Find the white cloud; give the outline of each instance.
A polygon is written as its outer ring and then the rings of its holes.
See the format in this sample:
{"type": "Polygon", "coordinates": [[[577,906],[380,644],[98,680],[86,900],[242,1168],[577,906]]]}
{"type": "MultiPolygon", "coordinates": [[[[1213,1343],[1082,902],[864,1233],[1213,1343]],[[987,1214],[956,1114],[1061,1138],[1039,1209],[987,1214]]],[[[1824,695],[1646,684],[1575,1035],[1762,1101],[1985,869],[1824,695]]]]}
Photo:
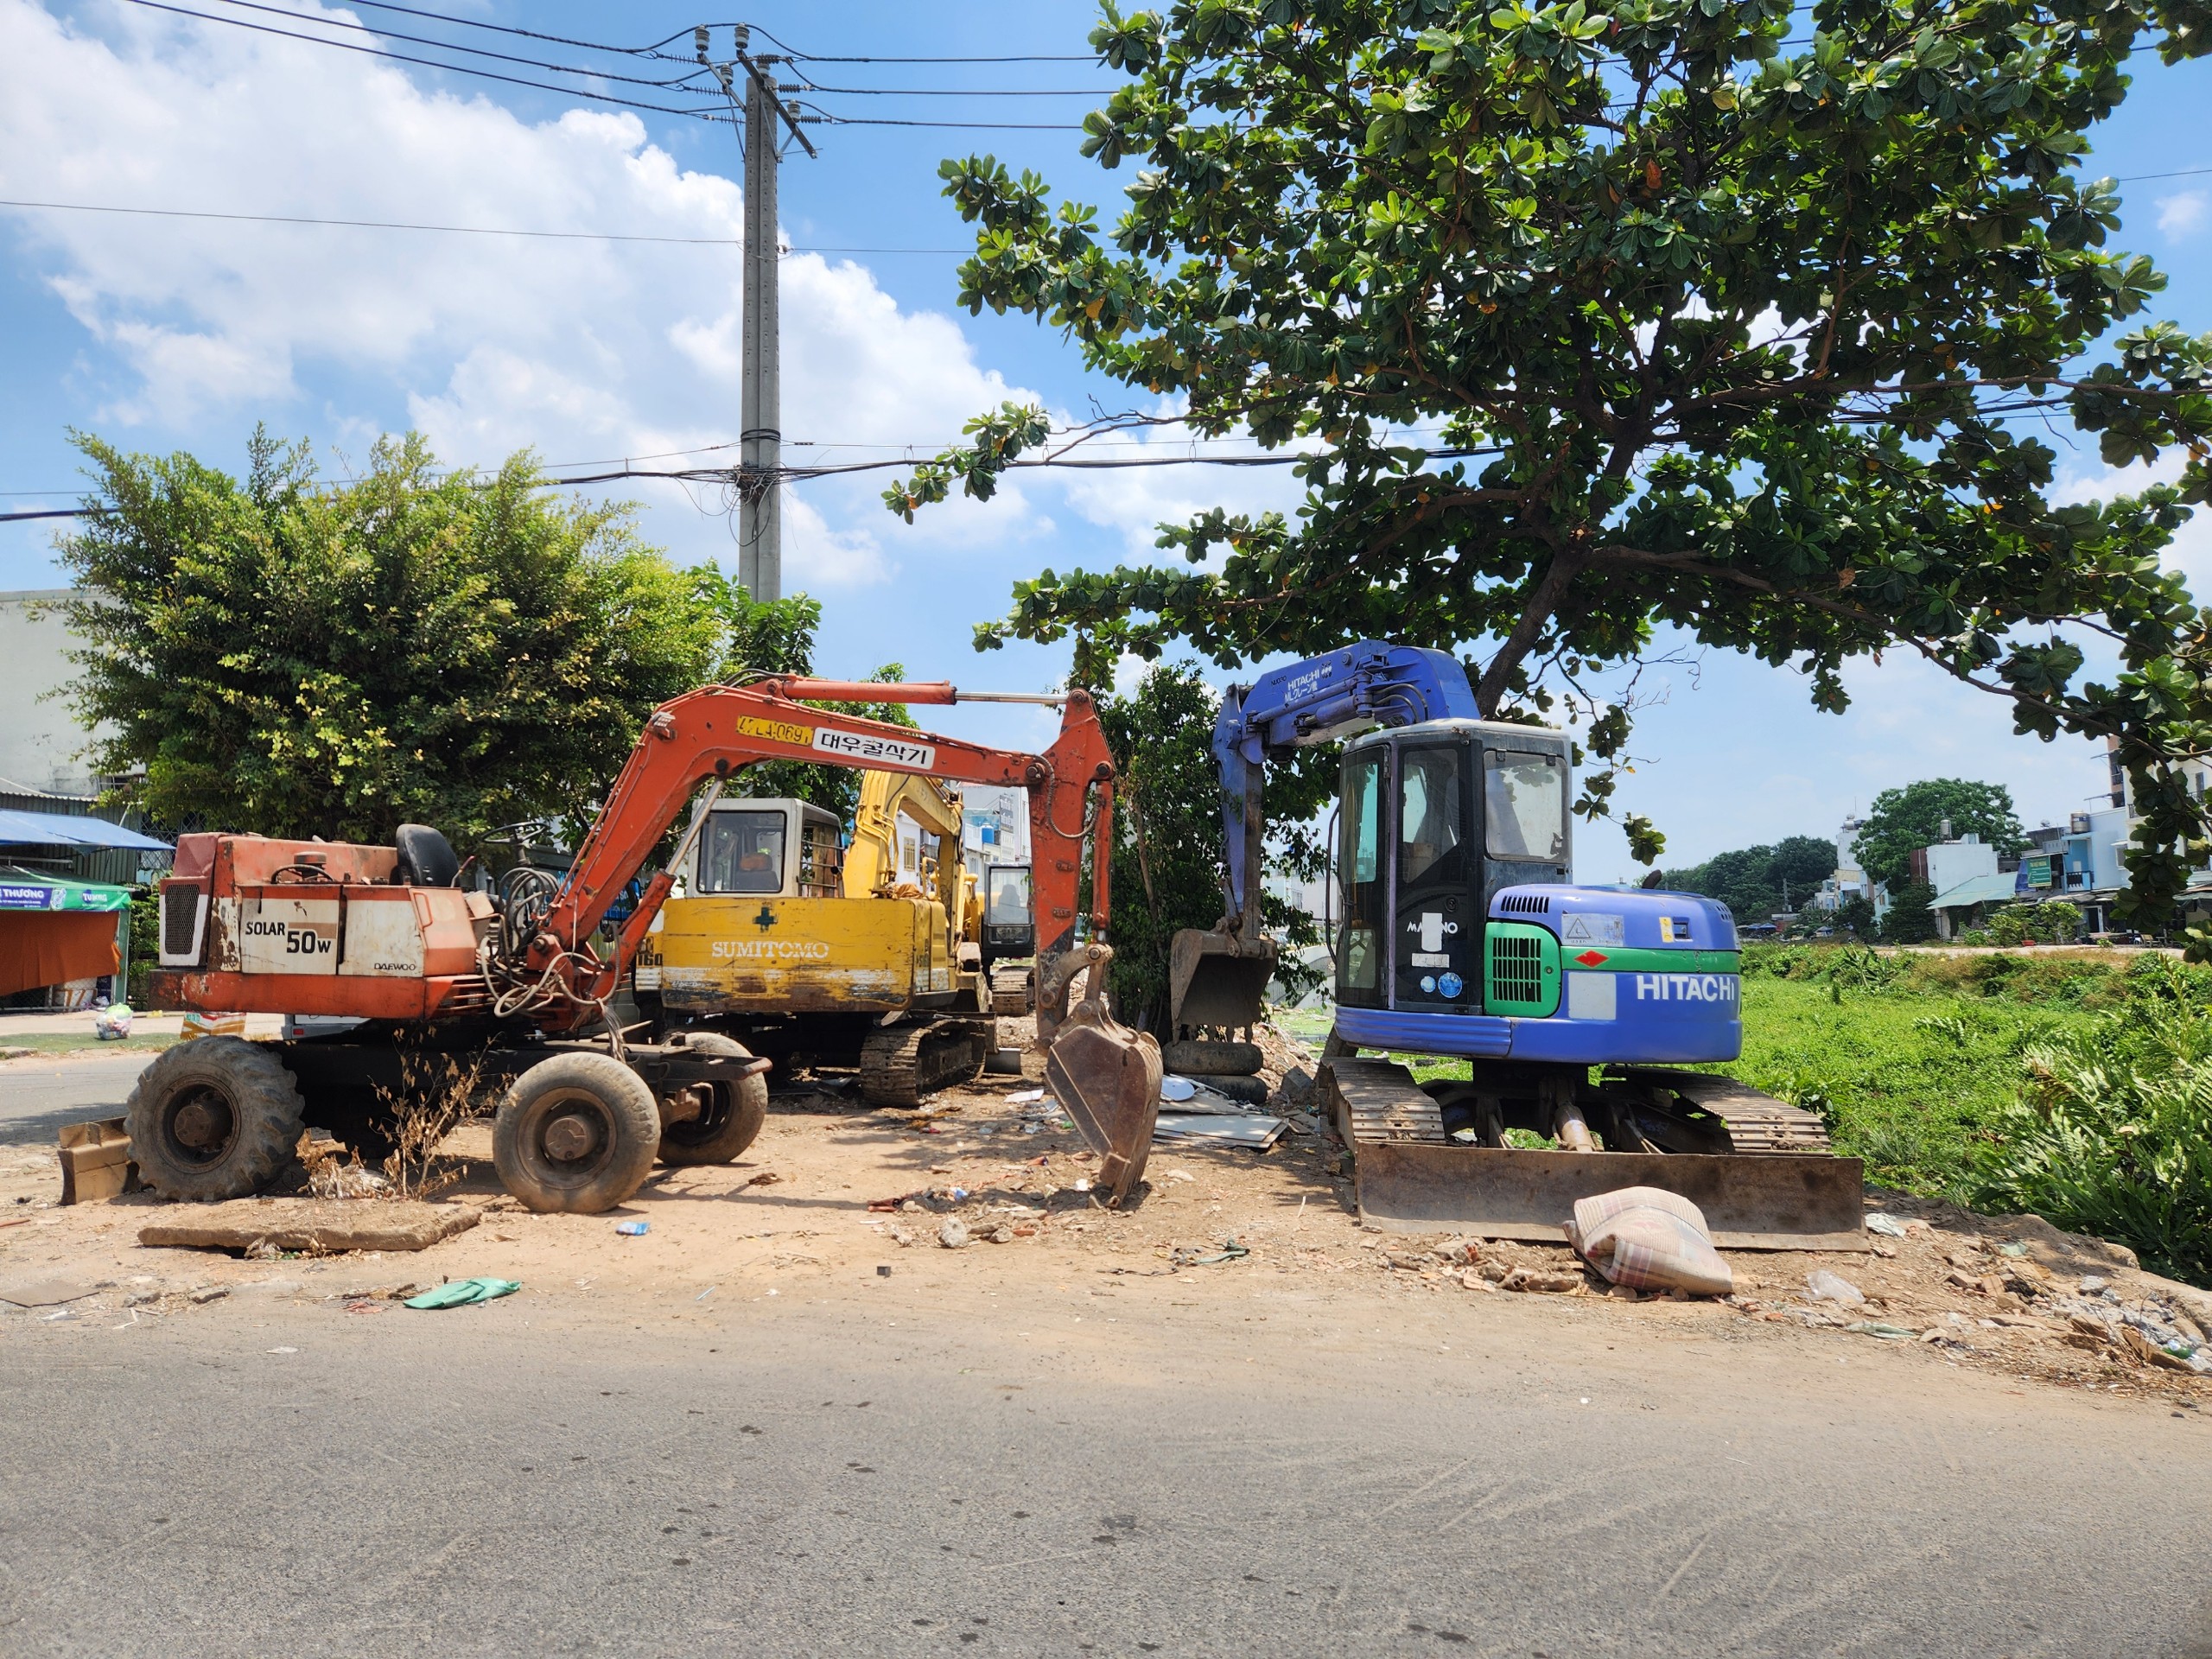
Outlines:
{"type": "Polygon", "coordinates": [[[2178,240],[2192,235],[2204,225],[2212,200],[2204,190],[2187,190],[2158,200],[2158,229],[2170,238],[2178,240]]]}
{"type": "MultiPolygon", "coordinates": [[[[403,408],[446,460],[486,465],[526,444],[551,463],[661,454],[730,441],[738,431],[738,250],[23,212],[9,219],[30,261],[95,343],[104,423],[195,432],[255,417],[305,424],[305,388],[336,373],[375,410],[403,408]]],[[[20,199],[341,219],[736,238],[741,229],[741,191],[732,179],[680,167],[631,114],[578,111],[533,124],[488,98],[429,91],[394,67],[309,45],[118,7],[59,16],[29,0],[0,0],[0,194],[20,199]]],[[[982,368],[950,318],[902,309],[861,265],[799,255],[782,266],[783,423],[791,462],[934,450],[979,410],[1033,395],[982,368]]],[[[786,491],[787,587],[875,583],[894,570],[875,535],[883,476],[786,491]]],[[[932,514],[912,543],[1019,539],[1035,528],[1017,489],[988,510],[932,514]]],[[[726,531],[672,513],[682,553],[731,558],[726,531]]],[[[359,408],[330,407],[315,424],[356,438],[376,422],[359,408]]]]}

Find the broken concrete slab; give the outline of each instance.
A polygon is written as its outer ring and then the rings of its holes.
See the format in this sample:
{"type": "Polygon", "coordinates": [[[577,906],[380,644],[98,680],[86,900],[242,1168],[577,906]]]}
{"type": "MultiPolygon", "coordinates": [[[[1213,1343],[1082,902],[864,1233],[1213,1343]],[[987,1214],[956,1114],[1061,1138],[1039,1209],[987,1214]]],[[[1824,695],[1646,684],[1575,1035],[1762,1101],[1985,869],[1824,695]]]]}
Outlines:
{"type": "Polygon", "coordinates": [[[350,1251],[417,1251],[479,1224],[480,1211],[470,1205],[421,1202],[276,1198],[242,1199],[202,1206],[176,1205],[139,1232],[140,1243],[151,1247],[243,1249],[264,1243],[277,1249],[326,1255],[350,1251]]]}
{"type": "Polygon", "coordinates": [[[113,1281],[95,1282],[52,1278],[0,1286],[0,1300],[24,1308],[60,1306],[89,1297],[100,1289],[111,1287],[113,1281]]]}

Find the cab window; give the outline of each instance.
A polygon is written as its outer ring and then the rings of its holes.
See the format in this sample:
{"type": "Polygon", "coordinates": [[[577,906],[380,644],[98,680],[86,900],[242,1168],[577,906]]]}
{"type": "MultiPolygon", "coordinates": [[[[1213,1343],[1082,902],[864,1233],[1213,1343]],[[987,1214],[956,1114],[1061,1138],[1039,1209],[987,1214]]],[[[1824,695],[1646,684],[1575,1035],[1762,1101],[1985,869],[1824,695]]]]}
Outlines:
{"type": "Polygon", "coordinates": [[[1339,874],[1344,893],[1343,921],[1338,945],[1339,987],[1342,991],[1375,994],[1381,983],[1379,943],[1385,886],[1380,835],[1380,810],[1384,751],[1379,749],[1348,759],[1344,766],[1339,874]]]}
{"type": "Polygon", "coordinates": [[[1494,859],[1561,861],[1566,851],[1566,771],[1558,755],[1490,749],[1484,754],[1484,793],[1487,855],[1494,859]]]}
{"type": "Polygon", "coordinates": [[[696,891],[702,893],[778,894],[783,891],[785,859],[785,817],[782,812],[734,810],[713,812],[701,842],[696,891]]]}

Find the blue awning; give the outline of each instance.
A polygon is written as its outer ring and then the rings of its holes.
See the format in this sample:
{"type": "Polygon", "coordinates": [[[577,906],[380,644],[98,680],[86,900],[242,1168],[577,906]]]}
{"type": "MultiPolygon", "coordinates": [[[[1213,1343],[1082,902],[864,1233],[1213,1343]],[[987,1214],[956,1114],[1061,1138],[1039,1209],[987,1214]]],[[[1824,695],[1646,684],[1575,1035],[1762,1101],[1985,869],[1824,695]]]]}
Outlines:
{"type": "Polygon", "coordinates": [[[0,810],[0,845],[77,846],[156,851],[172,851],[171,844],[98,818],[80,816],[0,810]]]}

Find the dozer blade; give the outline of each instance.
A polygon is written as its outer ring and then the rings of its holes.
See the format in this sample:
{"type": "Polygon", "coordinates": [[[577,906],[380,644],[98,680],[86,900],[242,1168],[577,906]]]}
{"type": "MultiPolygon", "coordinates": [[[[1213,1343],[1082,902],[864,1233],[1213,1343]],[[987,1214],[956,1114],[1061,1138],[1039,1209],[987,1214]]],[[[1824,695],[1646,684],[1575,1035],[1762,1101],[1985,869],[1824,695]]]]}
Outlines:
{"type": "Polygon", "coordinates": [[[1263,1016],[1265,992],[1276,967],[1277,948],[1274,940],[1263,935],[1252,938],[1225,929],[1205,931],[1185,929],[1176,932],[1171,944],[1171,1019],[1178,1033],[1188,1027],[1242,1028],[1257,1024],[1263,1016]]]}
{"type": "Polygon", "coordinates": [[[1491,1238],[1559,1242],[1577,1200],[1637,1185],[1659,1187],[1692,1200],[1705,1216],[1713,1243],[1724,1249],[1862,1251],[1870,1247],[1862,1223],[1863,1169],[1860,1160],[1816,1153],[1731,1154],[1525,1150],[1453,1144],[1446,1138],[1436,1103],[1401,1065],[1377,1059],[1334,1058],[1322,1062],[1319,1079],[1341,1135],[1353,1151],[1357,1200],[1363,1223],[1385,1230],[1422,1233],[1459,1231],[1491,1238]]]}
{"type": "Polygon", "coordinates": [[[1134,1031],[1112,1019],[1105,1001],[1105,965],[1113,954],[1107,946],[1092,944],[1085,998],[1071,1008],[1046,1051],[1046,1084],[1101,1159],[1097,1184],[1113,1205],[1123,1202],[1142,1177],[1156,1123],[1163,1072],[1160,1046],[1150,1034],[1134,1031]]]}

